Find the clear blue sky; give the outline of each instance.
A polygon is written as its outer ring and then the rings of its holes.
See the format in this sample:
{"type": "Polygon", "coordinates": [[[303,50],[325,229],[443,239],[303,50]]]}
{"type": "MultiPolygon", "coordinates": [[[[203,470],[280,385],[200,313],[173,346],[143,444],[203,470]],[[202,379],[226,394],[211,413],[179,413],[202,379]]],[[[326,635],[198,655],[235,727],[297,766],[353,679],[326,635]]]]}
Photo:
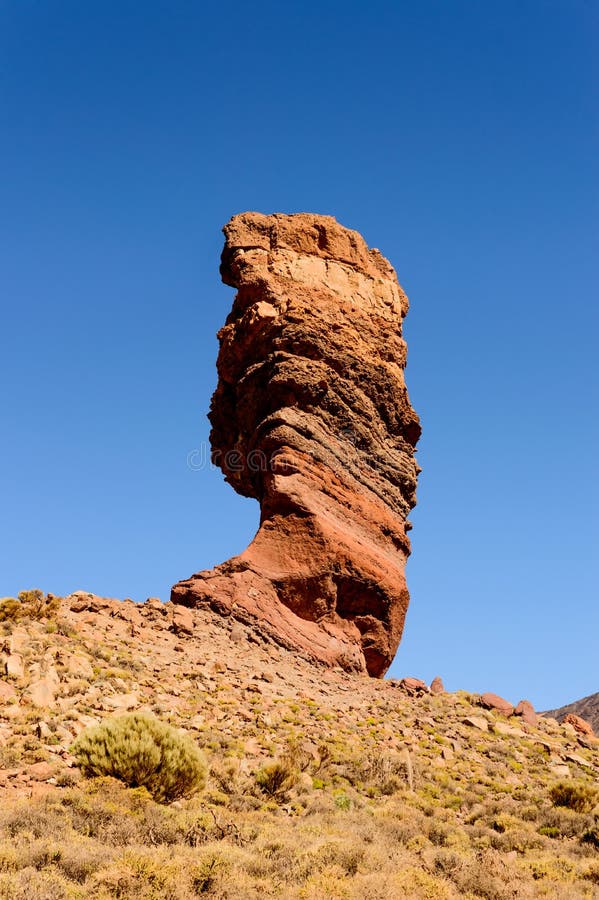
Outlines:
{"type": "Polygon", "coordinates": [[[107,596],[168,598],[171,583],[242,550],[257,527],[258,504],[237,497],[218,471],[189,469],[187,455],[208,438],[207,408],[215,382],[216,332],[229,310],[233,292],[219,283],[220,227],[236,211],[311,211],[334,215],[391,258],[413,305],[406,324],[409,392],[424,424],[418,459],[423,467],[408,576],[413,601],[392,675],[443,676],[450,689],[492,690],[545,708],[599,690],[599,624],[597,544],[597,245],[597,3],[590,0],[450,0],[395,2],[214,3],[140,0],[0,1],[0,256],[1,338],[0,595],[35,586],[62,594],[82,587],[107,596]]]}

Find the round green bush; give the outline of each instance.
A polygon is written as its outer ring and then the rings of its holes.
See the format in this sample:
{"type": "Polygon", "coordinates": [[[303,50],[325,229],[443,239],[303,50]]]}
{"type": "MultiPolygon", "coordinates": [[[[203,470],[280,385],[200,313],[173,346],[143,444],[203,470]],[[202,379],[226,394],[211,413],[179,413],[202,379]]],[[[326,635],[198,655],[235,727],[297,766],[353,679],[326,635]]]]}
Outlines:
{"type": "Polygon", "coordinates": [[[156,801],[165,802],[189,796],[202,788],[205,782],[207,767],[204,755],[189,736],[149,715],[138,713],[132,713],[109,719],[96,726],[89,727],[82,732],[72,746],[71,750],[85,776],[112,776],[122,781],[130,787],[145,787],[156,801]]]}

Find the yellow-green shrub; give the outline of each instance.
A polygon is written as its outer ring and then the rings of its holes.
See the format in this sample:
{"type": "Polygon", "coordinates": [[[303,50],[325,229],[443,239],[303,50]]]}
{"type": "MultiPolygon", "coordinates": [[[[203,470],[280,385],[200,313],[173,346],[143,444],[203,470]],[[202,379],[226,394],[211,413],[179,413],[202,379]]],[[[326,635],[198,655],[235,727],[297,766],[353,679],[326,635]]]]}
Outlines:
{"type": "Polygon", "coordinates": [[[0,599],[0,622],[7,621],[18,621],[26,618],[37,619],[48,618],[56,614],[60,605],[60,598],[52,594],[44,595],[40,589],[34,589],[20,592],[17,599],[10,597],[0,599]]]}
{"type": "Polygon", "coordinates": [[[82,772],[86,777],[111,775],[131,787],[145,787],[157,802],[166,802],[195,793],[204,786],[207,768],[204,755],[189,736],[149,715],[138,713],[133,713],[106,720],[102,723],[84,730],[72,746],[72,751],[77,759],[82,772]]]}
{"type": "Polygon", "coordinates": [[[591,785],[581,782],[568,782],[564,781],[554,784],[550,790],[550,798],[555,806],[566,807],[580,813],[591,812],[599,799],[599,791],[591,785]]]}
{"type": "Polygon", "coordinates": [[[256,774],[256,782],[260,789],[268,796],[274,798],[280,798],[285,796],[287,792],[297,783],[297,772],[287,760],[283,759],[267,764],[260,769],[256,774]]]}

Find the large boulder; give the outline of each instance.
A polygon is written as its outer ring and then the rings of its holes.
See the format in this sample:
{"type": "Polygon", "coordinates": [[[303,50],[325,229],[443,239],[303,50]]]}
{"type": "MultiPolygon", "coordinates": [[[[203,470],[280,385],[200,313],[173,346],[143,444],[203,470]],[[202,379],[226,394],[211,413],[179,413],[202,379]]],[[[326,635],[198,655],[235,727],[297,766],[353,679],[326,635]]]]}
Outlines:
{"type": "Polygon", "coordinates": [[[440,676],[435,676],[430,686],[430,692],[434,695],[440,695],[445,693],[445,689],[444,684],[440,676]]]}
{"type": "Polygon", "coordinates": [[[245,213],[234,217],[226,227],[221,269],[223,281],[237,289],[233,308],[219,334],[218,382],[210,410],[212,456],[236,492],[260,500],[260,529],[246,551],[212,570],[201,572],[174,586],[171,600],[191,607],[204,604],[265,630],[280,643],[329,664],[382,677],[393,659],[401,637],[409,598],[404,571],[410,548],[407,517],[414,504],[418,467],[413,453],[421,431],[405,387],[406,344],[402,337],[402,322],[409,305],[391,264],[376,250],[369,249],[361,236],[326,216],[245,213]]]}
{"type": "Polygon", "coordinates": [[[525,723],[532,726],[536,726],[538,722],[538,717],[532,704],[527,700],[521,700],[515,708],[514,715],[522,718],[525,723]]]}
{"type": "Polygon", "coordinates": [[[498,695],[491,692],[486,692],[480,696],[480,704],[485,708],[496,712],[508,718],[512,716],[514,712],[514,706],[508,701],[498,695]]]}
{"type": "Polygon", "coordinates": [[[594,737],[594,734],[591,724],[581,717],[575,714],[569,713],[564,717],[563,722],[565,724],[570,724],[579,735],[594,737]]]}

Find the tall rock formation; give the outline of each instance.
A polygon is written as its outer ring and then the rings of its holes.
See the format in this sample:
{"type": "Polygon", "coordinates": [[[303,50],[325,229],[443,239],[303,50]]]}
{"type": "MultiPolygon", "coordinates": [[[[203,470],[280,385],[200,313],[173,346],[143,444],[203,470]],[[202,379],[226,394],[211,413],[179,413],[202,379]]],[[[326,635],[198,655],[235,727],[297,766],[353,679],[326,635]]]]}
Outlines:
{"type": "Polygon", "coordinates": [[[238,289],[231,312],[219,334],[218,383],[210,410],[212,455],[235,490],[260,502],[260,527],[246,551],[211,570],[200,572],[174,586],[171,600],[189,606],[207,604],[224,614],[253,623],[281,643],[328,664],[381,677],[393,659],[401,637],[409,599],[404,570],[410,547],[407,517],[414,504],[418,468],[413,451],[420,435],[419,419],[410,403],[404,380],[406,349],[401,324],[409,305],[391,264],[376,249],[369,249],[360,235],[325,215],[238,214],[226,225],[221,270],[223,282],[238,289]]]}

